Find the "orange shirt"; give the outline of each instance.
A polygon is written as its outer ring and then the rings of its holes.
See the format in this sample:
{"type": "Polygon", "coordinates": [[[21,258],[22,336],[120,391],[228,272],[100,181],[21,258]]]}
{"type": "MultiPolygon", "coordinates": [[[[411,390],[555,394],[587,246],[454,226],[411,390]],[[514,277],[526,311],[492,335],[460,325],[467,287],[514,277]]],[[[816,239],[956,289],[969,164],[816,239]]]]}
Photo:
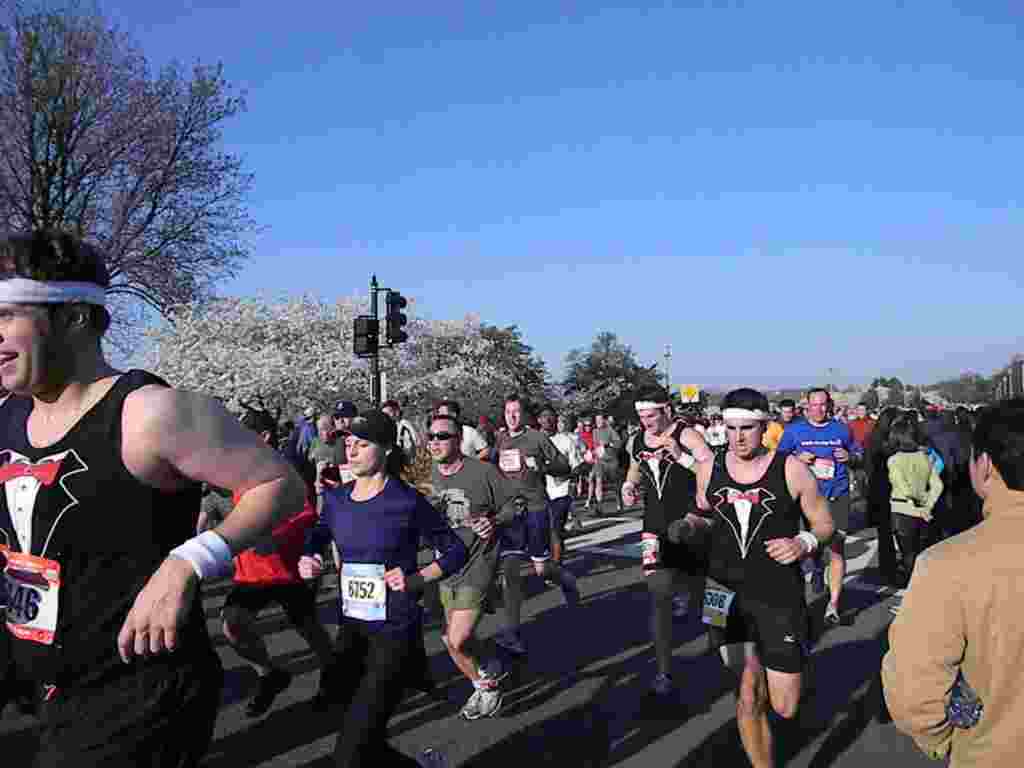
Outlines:
{"type": "Polygon", "coordinates": [[[307,531],[312,528],[317,519],[315,507],[307,501],[302,511],[279,524],[273,530],[266,544],[261,544],[240,553],[235,557],[235,570],[234,581],[241,584],[266,585],[301,583],[297,565],[303,551],[307,531]]]}
{"type": "Polygon", "coordinates": [[[784,428],[781,423],[771,420],[768,424],[762,441],[765,448],[773,451],[776,450],[784,432],[784,428]]]}

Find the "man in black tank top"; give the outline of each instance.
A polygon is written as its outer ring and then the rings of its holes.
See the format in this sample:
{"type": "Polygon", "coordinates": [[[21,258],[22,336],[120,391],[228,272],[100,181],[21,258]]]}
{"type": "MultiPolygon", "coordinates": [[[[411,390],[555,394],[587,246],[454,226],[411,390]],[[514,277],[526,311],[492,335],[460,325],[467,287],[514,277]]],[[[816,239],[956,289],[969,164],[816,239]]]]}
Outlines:
{"type": "Polygon", "coordinates": [[[698,467],[698,503],[711,522],[707,575],[717,584],[706,589],[703,614],[712,645],[718,648],[724,663],[739,674],[737,721],[744,748],[753,766],[774,766],[769,710],[785,720],[795,716],[799,702],[807,638],[807,617],[799,561],[829,541],[834,525],[825,499],[819,495],[815,478],[803,463],[764,448],[762,442],[770,407],[766,396],[750,388],[729,392],[722,405],[728,440],[728,452],[698,467]],[[801,513],[809,520],[811,531],[800,533],[801,513]]]}
{"type": "Polygon", "coordinates": [[[658,671],[652,685],[654,692],[663,696],[674,689],[671,678],[673,597],[678,590],[685,590],[690,596],[689,604],[695,605],[704,583],[703,557],[696,540],[682,541],[679,534],[683,521],[690,530],[697,520],[695,500],[696,484],[694,469],[697,463],[710,461],[713,455],[697,432],[672,419],[669,395],[663,388],[653,387],[641,391],[634,405],[644,429],[633,440],[627,477],[623,487],[623,501],[628,506],[634,505],[640,495],[644,497],[643,566],[645,578],[652,600],[652,624],[657,667],[658,671]]]}
{"type": "Polygon", "coordinates": [[[33,686],[40,700],[41,738],[36,766],[196,766],[209,745],[223,681],[220,663],[210,643],[198,588],[200,580],[229,574],[232,555],[254,544],[275,520],[303,506],[303,484],[287,463],[211,399],[176,391],[148,372],[118,373],[104,361],[99,342],[111,319],[103,304],[110,277],[97,250],[63,233],[40,232],[0,240],[0,385],[14,394],[0,407],[0,541],[7,596],[6,625],[14,677],[33,686]],[[203,481],[238,493],[241,501],[218,528],[193,539],[203,481]]]}

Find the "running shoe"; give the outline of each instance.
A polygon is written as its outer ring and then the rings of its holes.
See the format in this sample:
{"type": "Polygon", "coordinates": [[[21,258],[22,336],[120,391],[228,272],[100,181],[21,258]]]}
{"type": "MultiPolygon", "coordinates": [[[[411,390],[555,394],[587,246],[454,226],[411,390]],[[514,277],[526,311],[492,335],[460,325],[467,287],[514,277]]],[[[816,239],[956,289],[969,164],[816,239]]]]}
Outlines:
{"type": "Polygon", "coordinates": [[[652,690],[656,695],[663,696],[668,695],[674,691],[674,684],[672,679],[669,675],[662,673],[658,673],[652,682],[652,690]]]}
{"type": "Polygon", "coordinates": [[[487,717],[493,717],[500,711],[503,701],[502,691],[496,686],[489,689],[476,689],[462,709],[461,716],[465,719],[470,721],[487,717]]]}
{"type": "Polygon", "coordinates": [[[417,761],[419,764],[420,768],[448,768],[449,763],[444,754],[432,748],[428,748],[421,753],[417,761]]]}
{"type": "Polygon", "coordinates": [[[841,618],[835,606],[829,604],[826,609],[824,618],[826,623],[832,626],[838,626],[841,622],[841,618]]]}
{"type": "Polygon", "coordinates": [[[677,595],[673,597],[672,604],[673,618],[683,618],[688,614],[689,608],[689,598],[684,595],[677,595]]]}
{"type": "Polygon", "coordinates": [[[508,631],[504,631],[495,635],[495,644],[501,648],[515,655],[525,655],[527,651],[518,633],[508,631]]]}
{"type": "Polygon", "coordinates": [[[270,673],[260,678],[259,685],[257,692],[247,705],[246,712],[247,716],[255,718],[263,715],[269,710],[278,694],[288,688],[292,681],[292,675],[286,671],[274,668],[270,673]]]}

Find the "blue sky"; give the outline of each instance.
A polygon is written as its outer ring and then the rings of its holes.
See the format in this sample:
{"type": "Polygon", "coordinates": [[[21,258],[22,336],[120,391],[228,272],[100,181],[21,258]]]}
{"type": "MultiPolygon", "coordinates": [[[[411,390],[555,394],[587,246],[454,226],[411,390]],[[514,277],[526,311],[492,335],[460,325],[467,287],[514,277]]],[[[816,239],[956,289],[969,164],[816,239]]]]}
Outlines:
{"type": "Polygon", "coordinates": [[[886,375],[921,384],[968,369],[989,373],[1023,348],[1020,196],[1024,177],[1024,14],[1008,2],[717,3],[425,2],[139,2],[100,0],[101,7],[137,40],[152,62],[222,61],[227,78],[248,93],[248,111],[225,126],[225,143],[257,176],[250,211],[264,228],[247,268],[224,292],[314,292],[328,300],[365,291],[370,273],[415,299],[418,313],[442,319],[477,311],[487,323],[516,325],[557,374],[570,347],[587,346],[598,331],[613,330],[649,363],[671,342],[675,383],[797,385],[824,378],[825,368],[837,367],[841,384],[886,375]]]}

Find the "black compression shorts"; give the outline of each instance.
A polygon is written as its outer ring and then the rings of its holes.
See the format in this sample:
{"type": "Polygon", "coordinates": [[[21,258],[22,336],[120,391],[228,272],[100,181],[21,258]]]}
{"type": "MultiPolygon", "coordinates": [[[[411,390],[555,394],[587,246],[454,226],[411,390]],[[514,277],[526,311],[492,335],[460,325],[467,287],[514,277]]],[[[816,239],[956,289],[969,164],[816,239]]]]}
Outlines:
{"type": "Polygon", "coordinates": [[[310,585],[299,583],[294,584],[260,585],[236,584],[226,598],[223,611],[237,607],[256,615],[272,603],[280,605],[293,625],[300,626],[316,613],[316,590],[310,585]]]}
{"type": "Polygon", "coordinates": [[[806,607],[802,595],[786,604],[772,603],[743,597],[737,593],[732,605],[726,628],[708,627],[709,639],[712,649],[717,650],[725,645],[753,643],[763,666],[774,671],[789,673],[798,673],[802,671],[808,654],[808,623],[806,607]]]}
{"type": "MultiPolygon", "coordinates": [[[[134,660],[120,675],[104,684],[80,689],[59,690],[39,708],[42,725],[39,749],[34,767],[42,768],[196,768],[209,747],[221,696],[223,671],[217,654],[208,647],[184,664],[182,658],[155,657],[134,660]]],[[[190,653],[184,644],[174,655],[190,653]]]]}

